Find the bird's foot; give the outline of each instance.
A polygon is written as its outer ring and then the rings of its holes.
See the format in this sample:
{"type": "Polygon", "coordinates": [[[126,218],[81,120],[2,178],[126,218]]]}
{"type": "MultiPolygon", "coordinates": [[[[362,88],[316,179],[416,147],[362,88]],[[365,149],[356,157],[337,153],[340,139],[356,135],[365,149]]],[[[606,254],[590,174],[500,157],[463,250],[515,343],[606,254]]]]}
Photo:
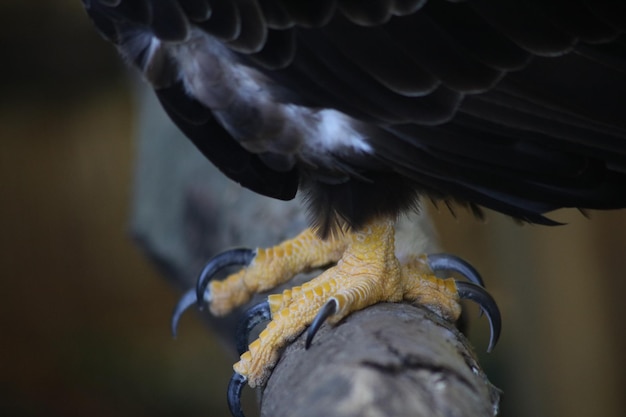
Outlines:
{"type": "Polygon", "coordinates": [[[196,288],[185,293],[175,307],[171,321],[172,334],[176,335],[176,330],[181,316],[189,307],[197,303],[202,309],[207,303],[212,314],[216,316],[223,316],[249,301],[253,295],[273,288],[288,281],[297,274],[335,263],[339,260],[346,247],[347,240],[344,235],[325,240],[320,239],[312,229],[306,229],[293,239],[287,240],[276,246],[268,248],[246,249],[233,249],[217,255],[207,262],[198,278],[196,288]],[[239,266],[243,268],[220,281],[213,279],[220,270],[231,266],[239,266]]]}
{"type": "Polygon", "coordinates": [[[339,260],[346,247],[346,239],[339,238],[335,239],[322,240],[311,229],[307,229],[296,237],[271,248],[260,248],[250,252],[250,259],[246,263],[240,262],[245,268],[230,275],[222,281],[211,280],[213,274],[205,274],[198,279],[197,294],[198,300],[208,299],[211,313],[217,316],[221,316],[226,314],[249,301],[254,294],[270,290],[288,281],[297,274],[335,263],[339,260]]]}
{"type": "Polygon", "coordinates": [[[320,326],[325,322],[336,323],[351,313],[379,302],[394,302],[407,301],[425,306],[449,321],[455,322],[461,314],[460,298],[470,298],[478,302],[487,313],[492,327],[492,337],[489,350],[494,346],[499,333],[499,313],[494,300],[482,289],[480,277],[466,263],[452,257],[432,256],[432,263],[427,256],[418,257],[402,266],[395,255],[393,223],[389,221],[372,222],[360,231],[347,234],[347,245],[342,257],[334,267],[330,268],[314,279],[302,285],[286,290],[281,294],[270,295],[268,299],[269,315],[272,319],[256,340],[252,342],[234,366],[234,371],[245,377],[251,388],[265,383],[278,359],[280,349],[299,335],[310,324],[306,343],[308,347],[320,326]],[[453,279],[441,279],[434,276],[433,269],[452,269],[468,271],[468,278],[475,283],[458,282],[453,279]]]}
{"type": "Polygon", "coordinates": [[[251,343],[247,352],[242,354],[239,362],[234,365],[235,371],[247,378],[248,384],[252,387],[264,384],[279,357],[279,350],[290,341],[294,339],[312,322],[327,303],[332,302],[335,307],[327,319],[334,324],[353,311],[359,310],[377,302],[384,301],[402,301],[402,292],[397,281],[401,275],[401,267],[394,254],[393,235],[393,227],[391,223],[383,222],[370,225],[363,231],[346,234],[347,245],[342,257],[336,264],[311,281],[284,291],[283,293],[269,296],[268,303],[272,319],[256,340],[251,343]]]}
{"type": "MultiPolygon", "coordinates": [[[[240,416],[239,397],[242,387],[247,383],[254,388],[265,383],[279,358],[280,350],[310,325],[306,343],[308,347],[317,331],[324,322],[336,323],[351,313],[379,302],[412,302],[425,306],[447,320],[456,321],[461,313],[460,298],[476,300],[489,319],[492,331],[488,351],[496,344],[500,329],[500,315],[494,300],[483,288],[479,275],[466,263],[449,255],[434,255],[417,257],[402,266],[395,255],[393,222],[379,219],[356,231],[347,232],[333,239],[321,240],[309,230],[292,240],[270,249],[244,252],[227,252],[204,271],[199,280],[198,299],[208,301],[212,312],[222,314],[248,301],[253,293],[266,290],[286,281],[299,272],[332,263],[336,264],[311,281],[278,294],[269,296],[267,302],[254,309],[241,327],[237,348],[242,351],[246,349],[247,335],[254,324],[272,318],[256,340],[251,343],[234,366],[235,373],[229,387],[229,404],[234,415],[240,416]],[[208,282],[215,270],[224,265],[249,263],[248,267],[220,282],[208,282]],[[454,270],[465,276],[470,282],[437,278],[433,272],[440,270],[454,270]]],[[[192,294],[188,293],[180,302],[173,319],[174,328],[181,312],[192,303],[192,294]]]]}

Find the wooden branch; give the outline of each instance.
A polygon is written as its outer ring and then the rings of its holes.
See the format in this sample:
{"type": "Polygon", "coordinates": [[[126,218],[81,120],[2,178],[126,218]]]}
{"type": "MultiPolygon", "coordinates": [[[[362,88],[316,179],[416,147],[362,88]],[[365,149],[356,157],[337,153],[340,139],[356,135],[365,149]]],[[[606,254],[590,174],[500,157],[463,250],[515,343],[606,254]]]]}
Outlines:
{"type": "Polygon", "coordinates": [[[323,326],[309,350],[304,350],[304,337],[300,337],[286,349],[262,393],[261,417],[313,417],[412,416],[445,416],[468,417],[497,415],[500,394],[498,389],[491,385],[478,364],[465,337],[450,324],[424,309],[405,304],[379,304],[353,314],[336,326],[323,326]]]}

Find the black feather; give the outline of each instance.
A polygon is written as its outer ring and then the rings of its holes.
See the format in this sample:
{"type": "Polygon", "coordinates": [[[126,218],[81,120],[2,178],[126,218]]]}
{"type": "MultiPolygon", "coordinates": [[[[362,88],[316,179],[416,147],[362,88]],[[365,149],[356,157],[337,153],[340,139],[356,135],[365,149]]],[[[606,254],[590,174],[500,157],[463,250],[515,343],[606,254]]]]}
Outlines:
{"type": "Polygon", "coordinates": [[[204,155],[227,176],[254,191],[277,199],[288,200],[294,198],[298,187],[298,177],[295,170],[284,172],[276,172],[265,165],[257,155],[248,152],[237,143],[212,116],[209,110],[185,94],[184,89],[180,84],[176,84],[171,87],[157,90],[157,96],[169,116],[183,132],[186,136],[190,138],[204,155]]]}
{"type": "Polygon", "coordinates": [[[208,20],[211,16],[212,12],[212,8],[210,4],[209,0],[178,0],[179,5],[184,11],[189,20],[196,22],[202,22],[208,20]]]}
{"type": "Polygon", "coordinates": [[[231,1],[213,1],[211,4],[211,14],[208,20],[198,22],[198,27],[213,36],[223,41],[233,41],[241,34],[241,19],[237,5],[237,2],[231,1]]]}
{"type": "MultiPolygon", "coordinates": [[[[394,0],[328,0],[306,1],[276,0],[126,0],[84,0],[85,8],[100,31],[152,82],[168,114],[214,164],[232,179],[257,192],[280,199],[292,198],[299,186],[306,193],[314,222],[324,236],[346,227],[358,227],[375,215],[394,215],[415,207],[419,195],[463,205],[481,217],[481,205],[527,221],[544,224],[558,224],[543,214],[561,207],[606,209],[626,207],[626,2],[607,0],[394,0]],[[203,32],[222,44],[206,62],[220,61],[223,79],[244,88],[254,78],[255,84],[234,101],[231,86],[214,85],[228,93],[229,103],[201,102],[200,95],[182,81],[180,73],[190,49],[177,56],[176,47],[203,32]],[[310,126],[298,132],[295,123],[317,120],[322,109],[333,109],[347,116],[352,131],[340,135],[358,134],[364,143],[356,147],[344,137],[300,137],[323,131],[310,126]],[[303,120],[272,120],[287,114],[299,115],[303,120]],[[282,108],[255,108],[249,102],[282,108]],[[322,143],[347,143],[335,147],[322,143]]],[[[212,48],[216,41],[195,44],[195,48],[212,48]]]]}

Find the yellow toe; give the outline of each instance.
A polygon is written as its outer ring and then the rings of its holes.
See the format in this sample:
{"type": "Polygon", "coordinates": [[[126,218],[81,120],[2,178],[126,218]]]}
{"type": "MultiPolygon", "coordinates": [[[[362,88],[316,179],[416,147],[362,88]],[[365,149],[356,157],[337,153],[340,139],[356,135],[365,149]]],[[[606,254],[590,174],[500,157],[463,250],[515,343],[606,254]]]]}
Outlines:
{"type": "Polygon", "coordinates": [[[336,265],[309,282],[269,298],[272,320],[234,367],[236,371],[248,378],[248,382],[252,387],[262,385],[266,381],[279,358],[280,349],[299,335],[306,327],[312,323],[321,307],[331,298],[336,299],[338,310],[328,321],[335,323],[349,314],[379,302],[399,302],[404,300],[424,304],[446,319],[456,320],[461,312],[454,281],[436,278],[423,262],[418,260],[402,266],[395,255],[393,222],[387,219],[370,222],[362,230],[346,233],[343,243],[345,250],[336,265]]]}

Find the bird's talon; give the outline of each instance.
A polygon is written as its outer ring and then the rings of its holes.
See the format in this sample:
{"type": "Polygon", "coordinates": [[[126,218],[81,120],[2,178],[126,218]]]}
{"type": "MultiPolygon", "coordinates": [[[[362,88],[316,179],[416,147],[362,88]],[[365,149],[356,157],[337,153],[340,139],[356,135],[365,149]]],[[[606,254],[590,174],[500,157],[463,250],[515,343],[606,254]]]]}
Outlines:
{"type": "Polygon", "coordinates": [[[182,315],[189,307],[196,302],[201,311],[205,304],[211,301],[211,291],[207,288],[211,279],[222,269],[229,266],[248,266],[256,254],[256,251],[245,248],[240,248],[227,251],[215,256],[207,262],[198,277],[196,288],[186,291],[176,305],[172,314],[171,323],[171,331],[174,338],[176,337],[178,324],[182,315]]]}
{"type": "Polygon", "coordinates": [[[171,332],[173,337],[176,338],[177,334],[177,328],[180,318],[185,311],[192,305],[196,304],[197,298],[195,289],[191,289],[185,292],[176,305],[173,311],[171,319],[171,332]]]}
{"type": "Polygon", "coordinates": [[[241,394],[244,387],[247,381],[246,377],[235,371],[229,382],[228,387],[227,396],[228,406],[231,413],[233,417],[245,417],[245,416],[241,407],[241,394]]]}
{"type": "Polygon", "coordinates": [[[337,313],[338,309],[338,303],[335,297],[331,298],[322,306],[308,329],[306,338],[305,347],[307,349],[309,348],[315,335],[319,329],[326,320],[333,315],[337,313]]]}
{"type": "MultiPolygon", "coordinates": [[[[469,263],[463,259],[457,256],[445,253],[440,253],[438,254],[432,254],[426,255],[428,265],[433,272],[443,271],[444,272],[456,272],[469,281],[482,287],[485,288],[485,285],[479,272],[469,263]]],[[[479,317],[483,317],[484,311],[481,306],[479,310],[479,317]]]]}
{"type": "Polygon", "coordinates": [[[448,272],[456,272],[465,278],[469,281],[482,287],[485,287],[484,283],[481,276],[475,268],[469,263],[461,258],[454,255],[443,253],[437,254],[430,254],[426,256],[428,265],[433,272],[443,271],[448,272]]]}
{"type": "Polygon", "coordinates": [[[236,331],[236,346],[238,355],[241,355],[248,350],[248,345],[249,335],[252,329],[257,325],[263,322],[271,320],[271,312],[268,301],[264,301],[254,306],[247,310],[239,324],[236,331]]]}
{"type": "Polygon", "coordinates": [[[206,302],[206,298],[205,294],[209,283],[220,270],[229,266],[248,266],[252,261],[256,255],[256,251],[248,248],[239,248],[223,252],[213,257],[206,263],[197,280],[196,289],[196,295],[199,307],[202,308],[206,302]]]}
{"type": "Polygon", "coordinates": [[[457,287],[457,291],[460,299],[468,299],[476,302],[485,313],[488,319],[490,327],[490,339],[487,352],[491,352],[497,343],[500,336],[501,326],[501,317],[499,309],[493,297],[483,288],[475,283],[462,281],[455,281],[457,287]]]}

